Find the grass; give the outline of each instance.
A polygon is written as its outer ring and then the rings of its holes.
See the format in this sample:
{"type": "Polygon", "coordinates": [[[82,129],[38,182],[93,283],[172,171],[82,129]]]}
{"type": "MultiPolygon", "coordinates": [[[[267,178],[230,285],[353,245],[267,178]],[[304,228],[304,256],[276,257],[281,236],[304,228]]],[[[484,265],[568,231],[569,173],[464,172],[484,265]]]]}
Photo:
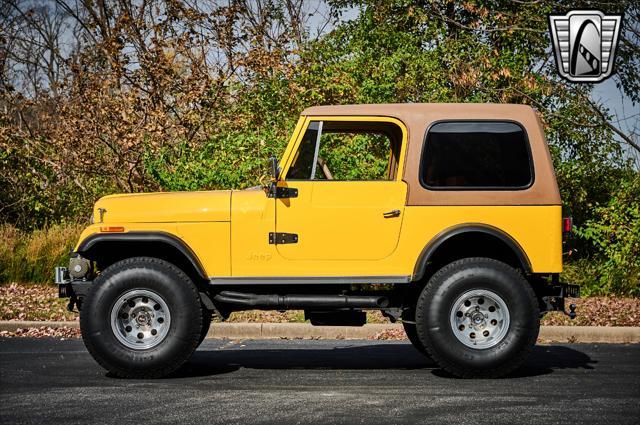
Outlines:
{"type": "Polygon", "coordinates": [[[67,264],[69,253],[73,248],[84,226],[83,224],[57,224],[29,232],[21,230],[7,224],[0,224],[0,238],[3,242],[0,246],[0,283],[17,282],[52,283],[54,279],[54,267],[67,264]]]}

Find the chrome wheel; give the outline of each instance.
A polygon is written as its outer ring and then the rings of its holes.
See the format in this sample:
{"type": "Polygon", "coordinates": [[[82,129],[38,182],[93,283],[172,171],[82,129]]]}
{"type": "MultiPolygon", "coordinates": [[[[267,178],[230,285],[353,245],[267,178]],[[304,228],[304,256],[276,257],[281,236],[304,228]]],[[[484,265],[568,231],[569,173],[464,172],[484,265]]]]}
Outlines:
{"type": "Polygon", "coordinates": [[[171,318],[168,306],[158,294],[152,291],[141,289],[136,289],[127,292],[118,299],[111,308],[111,324],[112,330],[117,339],[127,347],[137,350],[151,349],[161,343],[167,335],[171,324],[171,318]]]}
{"type": "Polygon", "coordinates": [[[509,330],[510,318],[508,309],[502,298],[492,291],[481,289],[467,292],[461,296],[454,302],[450,317],[452,331],[458,340],[467,346],[476,349],[485,349],[495,346],[503,340],[509,330]]]}

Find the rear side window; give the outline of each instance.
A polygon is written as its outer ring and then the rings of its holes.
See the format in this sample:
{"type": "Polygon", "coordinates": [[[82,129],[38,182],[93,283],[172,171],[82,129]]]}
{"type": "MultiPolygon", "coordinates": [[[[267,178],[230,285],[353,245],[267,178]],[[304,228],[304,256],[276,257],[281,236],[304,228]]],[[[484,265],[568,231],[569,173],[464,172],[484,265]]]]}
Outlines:
{"type": "Polygon", "coordinates": [[[492,190],[509,189],[514,190],[527,188],[532,184],[533,174],[528,141],[525,131],[520,125],[510,122],[488,121],[457,121],[453,122],[440,122],[433,125],[428,130],[422,154],[420,174],[421,184],[430,189],[453,190],[492,190]]]}

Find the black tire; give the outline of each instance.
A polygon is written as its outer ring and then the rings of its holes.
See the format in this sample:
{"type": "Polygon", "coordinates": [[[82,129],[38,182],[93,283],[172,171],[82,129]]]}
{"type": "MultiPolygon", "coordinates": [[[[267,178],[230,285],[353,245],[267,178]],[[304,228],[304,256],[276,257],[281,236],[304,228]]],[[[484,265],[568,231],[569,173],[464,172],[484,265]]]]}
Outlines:
{"type": "Polygon", "coordinates": [[[212,320],[212,312],[204,307],[203,305],[202,308],[202,326],[198,344],[199,347],[204,340],[205,339],[208,332],[209,331],[212,320]]]}
{"type": "MultiPolygon", "coordinates": [[[[401,317],[403,327],[407,336],[412,345],[423,355],[428,356],[427,352],[419,338],[417,332],[415,321],[415,304],[412,308],[404,310],[401,317]]],[[[415,295],[416,297],[420,294],[416,293],[415,295]]]]}
{"type": "Polygon", "coordinates": [[[417,333],[416,324],[403,322],[403,326],[408,339],[415,348],[423,355],[428,356],[427,352],[424,346],[420,340],[417,333]]]}
{"type": "Polygon", "coordinates": [[[518,271],[504,263],[492,259],[482,258],[468,258],[459,260],[445,266],[433,275],[421,293],[416,308],[416,327],[419,338],[431,358],[439,365],[454,376],[466,378],[495,378],[509,373],[521,365],[534,346],[539,332],[539,307],[535,294],[527,281],[518,271]],[[454,313],[454,304],[473,290],[488,291],[500,297],[506,305],[509,315],[509,325],[504,327],[506,333],[500,339],[496,338],[496,345],[481,349],[468,347],[454,334],[455,330],[451,322],[454,313]]]}
{"type": "Polygon", "coordinates": [[[83,304],[80,320],[81,333],[86,347],[97,362],[114,376],[129,378],[155,378],[167,375],[179,368],[191,355],[198,344],[202,329],[202,311],[197,288],[184,272],[170,263],[156,258],[144,257],[137,257],[120,261],[106,268],[95,280],[83,304]],[[166,304],[171,314],[166,335],[157,345],[147,349],[133,349],[128,347],[119,340],[112,326],[111,310],[118,299],[131,290],[146,290],[158,295],[166,304]]]}

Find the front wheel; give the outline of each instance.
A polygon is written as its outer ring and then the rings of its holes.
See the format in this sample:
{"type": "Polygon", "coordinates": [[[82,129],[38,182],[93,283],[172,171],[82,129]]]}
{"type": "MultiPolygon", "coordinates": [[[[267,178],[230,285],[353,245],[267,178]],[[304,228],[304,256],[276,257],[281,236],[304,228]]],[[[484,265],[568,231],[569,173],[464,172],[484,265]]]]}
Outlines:
{"type": "Polygon", "coordinates": [[[416,310],[416,329],[420,340],[433,360],[453,375],[461,377],[497,377],[507,374],[522,364],[534,345],[539,331],[539,309],[537,299],[530,285],[518,271],[501,262],[486,258],[468,258],[456,261],[444,267],[433,275],[419,297],[416,310]]]}
{"type": "Polygon", "coordinates": [[[428,356],[428,355],[424,346],[420,340],[417,333],[416,324],[403,322],[403,326],[406,335],[408,339],[417,351],[418,350],[422,355],[428,356]]]}
{"type": "Polygon", "coordinates": [[[139,257],[122,260],[108,267],[96,278],[83,304],[80,321],[82,336],[87,349],[97,362],[115,376],[131,378],[151,378],[165,376],[180,367],[189,357],[198,345],[202,330],[202,311],[197,289],[191,280],[178,268],[163,260],[147,257],[139,257]]]}
{"type": "Polygon", "coordinates": [[[420,340],[417,331],[415,321],[415,308],[403,310],[402,319],[402,324],[406,335],[408,339],[417,351],[428,357],[428,354],[423,344],[420,340]]]}
{"type": "Polygon", "coordinates": [[[206,308],[207,307],[202,306],[202,324],[201,331],[198,343],[198,346],[200,346],[206,337],[210,328],[213,317],[212,312],[206,308]]]}

